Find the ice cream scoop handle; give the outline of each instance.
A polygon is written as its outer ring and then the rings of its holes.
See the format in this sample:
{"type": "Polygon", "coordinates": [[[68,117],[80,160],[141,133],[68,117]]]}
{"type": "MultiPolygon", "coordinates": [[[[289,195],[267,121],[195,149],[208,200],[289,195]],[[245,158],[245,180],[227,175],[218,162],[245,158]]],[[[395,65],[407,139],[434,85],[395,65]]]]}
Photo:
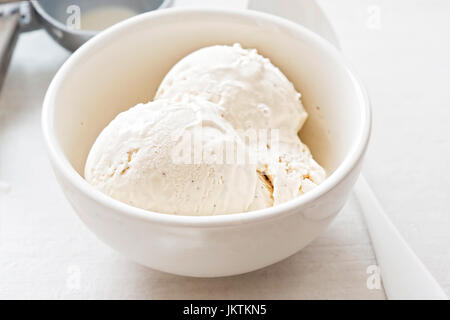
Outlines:
{"type": "Polygon", "coordinates": [[[423,264],[408,245],[388,217],[363,176],[359,178],[355,188],[355,193],[364,215],[379,265],[382,280],[388,299],[407,299],[448,300],[447,296],[439,285],[423,264]]]}
{"type": "Polygon", "coordinates": [[[19,13],[14,13],[14,14],[3,17],[0,18],[0,90],[2,86],[4,79],[6,75],[9,64],[19,33],[19,13]]]}

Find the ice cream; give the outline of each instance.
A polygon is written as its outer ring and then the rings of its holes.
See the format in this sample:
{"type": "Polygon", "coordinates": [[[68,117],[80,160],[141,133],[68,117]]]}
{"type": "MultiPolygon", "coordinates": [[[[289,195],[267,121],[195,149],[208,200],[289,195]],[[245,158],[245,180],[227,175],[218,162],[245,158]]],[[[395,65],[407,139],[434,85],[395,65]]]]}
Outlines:
{"type": "MultiPolygon", "coordinates": [[[[236,164],[234,160],[228,164],[225,158],[226,154],[221,152],[226,144],[234,145],[242,143],[231,126],[218,115],[216,107],[207,101],[197,100],[178,103],[165,100],[159,100],[146,104],[142,104],[120,114],[102,131],[92,148],[85,167],[85,179],[101,191],[116,199],[136,207],[163,213],[186,215],[210,215],[241,212],[248,211],[250,207],[259,209],[265,206],[269,198],[255,198],[257,186],[259,195],[263,186],[257,174],[255,165],[246,163],[236,164]]],[[[242,150],[246,151],[245,146],[236,146],[242,150]]]]}
{"type": "Polygon", "coordinates": [[[238,44],[231,46],[213,46],[204,48],[194,52],[181,60],[171,69],[162,82],[154,99],[163,98],[181,101],[189,95],[201,97],[218,105],[224,118],[232,124],[235,129],[280,129],[282,137],[296,137],[307,116],[300,99],[301,95],[297,92],[292,84],[279,69],[272,64],[270,60],[258,54],[255,49],[248,50],[243,48],[238,44]]]}
{"type": "Polygon", "coordinates": [[[139,105],[118,115],[102,132],[91,149],[85,168],[85,177],[88,182],[104,193],[127,204],[155,212],[184,215],[219,215],[263,209],[289,201],[313,189],[325,179],[326,173],[314,159],[307,146],[300,141],[298,133],[307,118],[307,114],[300,100],[301,96],[281,71],[255,50],[247,50],[237,44],[233,46],[214,46],[201,49],[184,58],[171,69],[159,87],[153,102],[139,105]]]}
{"type": "Polygon", "coordinates": [[[273,186],[273,192],[272,196],[274,200],[274,205],[284,203],[310,191],[324,181],[326,174],[323,168],[314,160],[308,147],[297,138],[297,142],[289,143],[280,142],[277,150],[273,152],[270,150],[266,151],[268,156],[260,156],[257,167],[259,171],[264,171],[273,186]]]}
{"type": "Polygon", "coordinates": [[[300,141],[298,134],[308,116],[300,100],[301,95],[283,73],[266,58],[261,55],[254,49],[244,49],[239,43],[232,46],[219,45],[203,48],[192,53],[180,61],[171,69],[162,82],[156,94],[155,99],[161,98],[182,101],[192,96],[205,99],[217,105],[222,117],[226,120],[243,136],[247,135],[249,131],[279,129],[277,146],[265,143],[258,147],[257,171],[265,176],[273,189],[272,199],[275,205],[285,202],[305,193],[321,183],[325,179],[326,173],[314,160],[307,146],[300,141]]]}

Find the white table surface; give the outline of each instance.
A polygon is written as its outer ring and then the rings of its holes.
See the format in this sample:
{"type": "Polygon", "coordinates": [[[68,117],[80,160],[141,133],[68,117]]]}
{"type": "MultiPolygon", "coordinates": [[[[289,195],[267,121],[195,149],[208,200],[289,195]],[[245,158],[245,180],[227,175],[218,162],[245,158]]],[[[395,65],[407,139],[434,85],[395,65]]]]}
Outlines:
{"type": "MultiPolygon", "coordinates": [[[[67,58],[68,53],[59,47],[42,31],[21,35],[0,100],[0,298],[8,298],[169,299],[174,298],[197,299],[201,298],[248,299],[270,298],[307,299],[313,298],[380,299],[386,298],[382,289],[367,289],[368,270],[377,264],[357,203],[352,199],[329,230],[301,252],[278,264],[246,275],[217,279],[193,279],[169,275],[147,269],[128,260],[104,245],[85,228],[65,199],[55,180],[45,153],[40,128],[41,104],[47,87],[56,71],[67,58]]],[[[375,0],[319,0],[335,27],[345,53],[353,63],[368,87],[373,103],[375,121],[373,139],[366,163],[365,174],[393,221],[448,294],[450,290],[450,215],[450,137],[450,91],[448,87],[450,75],[450,46],[448,42],[450,23],[446,16],[450,6],[449,1],[375,0]]]]}
{"type": "Polygon", "coordinates": [[[450,18],[450,2],[445,0],[426,1],[422,0],[344,0],[340,1],[319,0],[335,28],[346,55],[358,71],[366,85],[372,100],[374,119],[373,136],[365,167],[365,175],[389,215],[409,244],[447,293],[450,294],[450,94],[449,86],[450,82],[450,18]]]}

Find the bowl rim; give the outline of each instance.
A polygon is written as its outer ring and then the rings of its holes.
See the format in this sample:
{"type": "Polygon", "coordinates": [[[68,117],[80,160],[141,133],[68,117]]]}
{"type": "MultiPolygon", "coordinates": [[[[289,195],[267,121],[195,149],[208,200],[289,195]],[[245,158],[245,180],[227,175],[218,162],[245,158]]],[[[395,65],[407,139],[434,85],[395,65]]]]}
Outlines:
{"type": "Polygon", "coordinates": [[[364,155],[370,139],[372,120],[370,103],[366,90],[343,55],[329,42],[305,27],[280,17],[265,13],[248,10],[213,8],[173,8],[153,11],[133,17],[105,30],[82,46],[67,60],[54,77],[45,96],[42,114],[42,127],[45,144],[55,172],[60,173],[75,188],[85,196],[112,211],[126,217],[148,222],[181,227],[220,227],[246,224],[278,217],[292,213],[294,209],[299,209],[306,206],[330,191],[346,178],[359,163],[364,155]],[[221,15],[237,17],[244,19],[259,19],[282,27],[300,33],[319,45],[331,56],[342,65],[349,76],[361,106],[360,111],[361,123],[358,136],[342,162],[330,176],[321,184],[311,191],[297,198],[276,206],[256,211],[212,216],[185,216],[160,213],[134,207],[109,197],[89,184],[73,167],[65,155],[57,139],[54,129],[53,116],[55,107],[53,103],[55,96],[65,77],[78,63],[82,62],[85,55],[107,41],[119,38],[122,32],[127,32],[133,25],[137,25],[147,20],[163,16],[190,15],[221,15]]]}

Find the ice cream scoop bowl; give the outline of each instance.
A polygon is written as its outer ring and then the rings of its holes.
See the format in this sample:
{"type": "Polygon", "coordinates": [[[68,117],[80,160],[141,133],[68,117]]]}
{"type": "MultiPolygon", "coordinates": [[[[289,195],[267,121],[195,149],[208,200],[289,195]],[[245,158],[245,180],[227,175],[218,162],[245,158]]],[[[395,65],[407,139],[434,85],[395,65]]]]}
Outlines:
{"type": "Polygon", "coordinates": [[[337,50],[329,43],[301,26],[274,16],[248,11],[201,9],[170,9],[141,15],[121,23],[105,31],[80,48],[64,65],[54,78],[45,98],[42,121],[44,136],[53,168],[66,196],[84,223],[104,242],[133,260],[154,269],[185,276],[210,277],[234,275],[252,271],[282,260],[300,250],[323,232],[343,207],[358,176],[370,133],[370,113],[369,102],[362,86],[337,50]],[[117,114],[139,103],[151,100],[163,77],[177,61],[196,49],[217,44],[232,44],[237,42],[248,48],[255,48],[281,69],[301,93],[309,118],[301,133],[301,138],[310,148],[315,157],[326,169],[329,176],[323,184],[299,198],[275,207],[258,211],[219,216],[195,217],[170,215],[147,211],[130,206],[108,197],[89,185],[82,176],[87,155],[98,134],[117,114]]]}

